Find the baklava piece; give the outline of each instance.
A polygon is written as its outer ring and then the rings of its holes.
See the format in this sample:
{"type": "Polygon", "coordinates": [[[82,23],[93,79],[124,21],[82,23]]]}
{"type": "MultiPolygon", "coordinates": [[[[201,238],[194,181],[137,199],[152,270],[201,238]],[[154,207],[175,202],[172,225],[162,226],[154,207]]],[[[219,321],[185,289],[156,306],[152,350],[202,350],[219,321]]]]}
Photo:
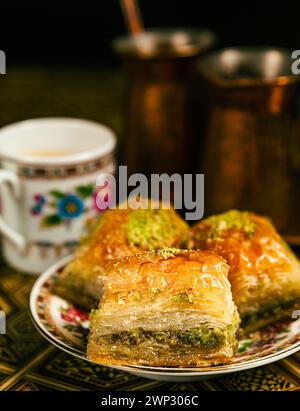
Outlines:
{"type": "Polygon", "coordinates": [[[222,256],[230,266],[229,277],[232,288],[233,297],[243,321],[243,325],[249,329],[262,327],[287,315],[290,317],[295,305],[300,301],[300,264],[295,255],[277,232],[268,218],[260,216],[254,213],[232,210],[222,214],[212,216],[196,224],[192,229],[192,246],[196,248],[212,250],[222,256]]]}
{"type": "Polygon", "coordinates": [[[226,362],[233,356],[237,346],[236,334],[239,324],[239,317],[233,300],[227,275],[229,268],[222,258],[210,251],[192,251],[173,249],[165,249],[157,252],[146,252],[113,261],[107,267],[108,274],[103,279],[104,294],[98,309],[92,311],[90,318],[90,332],[87,351],[88,358],[101,364],[138,365],[180,367],[194,367],[207,366],[226,362]]]}
{"type": "Polygon", "coordinates": [[[102,290],[97,277],[104,272],[106,263],[112,259],[134,254],[142,250],[149,250],[167,247],[179,246],[186,240],[188,232],[188,226],[177,214],[174,209],[118,209],[107,210],[91,228],[83,240],[74,258],[66,267],[58,279],[55,288],[57,294],[73,303],[90,309],[99,300],[102,290]]]}

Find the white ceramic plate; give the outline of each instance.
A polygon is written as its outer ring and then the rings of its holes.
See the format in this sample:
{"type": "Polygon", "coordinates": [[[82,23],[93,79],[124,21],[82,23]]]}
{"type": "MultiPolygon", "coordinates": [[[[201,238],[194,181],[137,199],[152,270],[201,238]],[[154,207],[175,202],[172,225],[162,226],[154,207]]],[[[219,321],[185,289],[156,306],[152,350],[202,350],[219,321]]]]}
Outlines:
{"type": "MultiPolygon", "coordinates": [[[[238,352],[230,362],[226,364],[201,368],[177,368],[137,366],[110,366],[113,368],[125,371],[141,377],[166,381],[190,381],[210,378],[227,373],[245,370],[274,362],[294,353],[300,349],[300,319],[296,320],[289,319],[275,324],[251,335],[248,339],[240,341],[238,352]]],[[[73,256],[69,256],[51,267],[40,276],[33,287],[30,297],[30,309],[33,322],[40,333],[51,343],[66,352],[81,359],[88,361],[85,351],[89,325],[88,320],[88,313],[53,294],[51,286],[66,264],[73,256]]]]}

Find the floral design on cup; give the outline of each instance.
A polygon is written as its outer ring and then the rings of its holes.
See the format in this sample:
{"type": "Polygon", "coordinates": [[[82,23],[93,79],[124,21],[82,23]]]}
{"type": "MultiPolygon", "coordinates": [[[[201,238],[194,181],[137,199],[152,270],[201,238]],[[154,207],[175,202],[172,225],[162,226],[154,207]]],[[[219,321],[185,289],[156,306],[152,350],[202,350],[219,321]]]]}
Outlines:
{"type": "Polygon", "coordinates": [[[67,195],[57,202],[57,206],[58,216],[62,219],[71,219],[79,217],[84,211],[84,204],[82,200],[77,196],[73,194],[68,194],[70,195],[67,195]]]}
{"type": "Polygon", "coordinates": [[[104,210],[96,206],[95,199],[97,195],[97,191],[93,183],[87,183],[89,184],[77,186],[73,193],[68,192],[64,193],[58,190],[52,190],[44,195],[39,193],[33,195],[33,204],[30,209],[30,212],[33,217],[39,217],[41,220],[41,227],[48,228],[56,226],[61,224],[70,225],[73,220],[92,210],[100,212],[104,210]]]}
{"type": "Polygon", "coordinates": [[[46,201],[44,196],[41,194],[38,194],[34,195],[34,205],[31,209],[31,214],[34,216],[39,215],[42,211],[44,205],[46,201]]]}

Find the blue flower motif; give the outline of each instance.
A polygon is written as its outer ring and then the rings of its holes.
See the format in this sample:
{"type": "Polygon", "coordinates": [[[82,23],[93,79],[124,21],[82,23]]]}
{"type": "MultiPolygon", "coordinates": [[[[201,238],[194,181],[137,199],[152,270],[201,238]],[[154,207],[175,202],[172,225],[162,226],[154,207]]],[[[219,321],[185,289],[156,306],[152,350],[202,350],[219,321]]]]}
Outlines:
{"type": "Polygon", "coordinates": [[[79,217],[83,212],[84,210],[84,205],[81,199],[75,195],[71,194],[70,194],[61,199],[57,202],[57,208],[59,216],[63,219],[70,219],[79,217]]]}

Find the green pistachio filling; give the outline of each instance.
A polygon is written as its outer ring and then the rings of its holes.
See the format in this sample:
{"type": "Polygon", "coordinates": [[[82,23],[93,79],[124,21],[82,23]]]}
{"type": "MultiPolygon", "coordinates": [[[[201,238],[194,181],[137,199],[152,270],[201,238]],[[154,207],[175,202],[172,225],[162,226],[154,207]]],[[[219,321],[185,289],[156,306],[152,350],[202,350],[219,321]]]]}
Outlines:
{"type": "Polygon", "coordinates": [[[246,331],[250,330],[259,329],[271,324],[277,320],[285,318],[290,318],[293,311],[298,307],[300,303],[300,299],[293,299],[293,300],[270,305],[267,305],[263,307],[258,311],[254,313],[250,313],[243,316],[242,321],[242,326],[246,331]]]}
{"type": "Polygon", "coordinates": [[[197,328],[192,328],[185,330],[146,331],[142,329],[137,329],[112,335],[109,337],[111,343],[119,343],[128,347],[137,345],[148,342],[159,344],[167,344],[171,346],[179,346],[196,347],[204,349],[210,349],[219,347],[228,339],[233,342],[234,337],[229,329],[222,330],[222,329],[215,327],[211,327],[204,325],[197,328]]]}
{"type": "Polygon", "coordinates": [[[198,232],[199,240],[203,235],[203,238],[208,239],[217,240],[221,239],[223,234],[228,230],[232,229],[237,230],[244,232],[248,236],[253,235],[255,230],[255,224],[251,219],[248,212],[243,212],[236,210],[230,210],[230,211],[217,215],[212,216],[208,218],[203,221],[209,228],[207,232],[198,232]]]}
{"type": "Polygon", "coordinates": [[[128,241],[130,246],[138,246],[145,249],[157,249],[166,247],[172,245],[174,238],[187,229],[186,223],[181,220],[167,209],[159,209],[155,210],[147,209],[138,209],[131,212],[128,218],[128,222],[125,226],[128,241]]]}

